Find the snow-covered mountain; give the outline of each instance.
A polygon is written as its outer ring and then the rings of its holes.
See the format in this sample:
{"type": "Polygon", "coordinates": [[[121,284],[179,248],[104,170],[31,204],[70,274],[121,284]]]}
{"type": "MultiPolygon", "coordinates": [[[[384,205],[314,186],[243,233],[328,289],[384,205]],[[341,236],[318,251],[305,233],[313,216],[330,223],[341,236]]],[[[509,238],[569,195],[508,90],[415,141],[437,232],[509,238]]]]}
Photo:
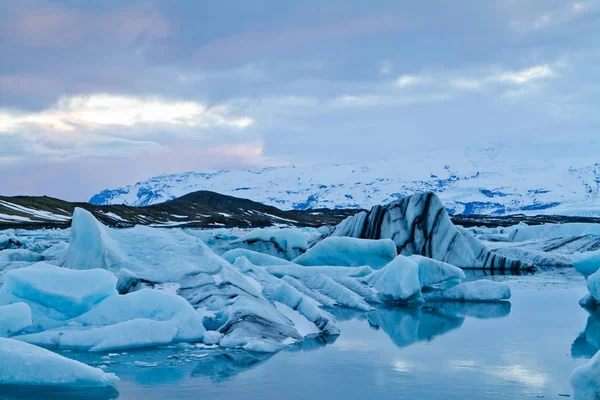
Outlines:
{"type": "Polygon", "coordinates": [[[385,159],[372,162],[349,164],[323,164],[299,167],[289,166],[257,169],[192,172],[157,176],[145,181],[112,190],[104,190],[91,198],[90,203],[100,205],[112,204],[145,205],[163,202],[197,190],[207,190],[249,199],[284,209],[339,208],[369,208],[377,204],[383,204],[416,192],[434,191],[441,199],[451,214],[489,214],[500,215],[513,213],[600,216],[600,142],[593,141],[585,143],[551,143],[522,146],[505,145],[466,149],[460,152],[442,151],[419,153],[406,149],[401,157],[385,159]]]}

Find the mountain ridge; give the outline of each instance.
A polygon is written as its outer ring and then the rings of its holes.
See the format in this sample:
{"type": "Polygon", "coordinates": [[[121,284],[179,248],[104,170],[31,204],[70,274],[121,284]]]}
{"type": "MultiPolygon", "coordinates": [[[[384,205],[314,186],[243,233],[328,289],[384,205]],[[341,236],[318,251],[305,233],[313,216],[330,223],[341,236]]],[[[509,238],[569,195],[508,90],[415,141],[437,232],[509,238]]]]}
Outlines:
{"type": "Polygon", "coordinates": [[[596,155],[600,150],[600,145],[592,143],[557,145],[542,145],[515,147],[505,145],[466,149],[457,156],[443,151],[412,154],[365,163],[345,164],[320,164],[301,167],[292,166],[163,174],[135,184],[101,192],[91,198],[90,203],[99,205],[110,204],[149,205],[176,198],[195,190],[208,190],[235,196],[242,194],[252,200],[287,210],[304,210],[316,208],[343,209],[368,209],[375,205],[384,204],[415,193],[431,191],[438,195],[450,213],[466,215],[553,214],[584,216],[600,216],[600,164],[596,155]]]}
{"type": "Polygon", "coordinates": [[[78,207],[88,210],[102,223],[111,227],[126,228],[138,225],[144,225],[156,227],[225,228],[252,228],[281,225],[316,227],[335,224],[359,210],[338,210],[284,211],[246,199],[223,195],[207,191],[197,191],[167,202],[148,206],[135,206],[117,205],[99,206],[86,203],[74,203],[46,196],[18,196],[10,197],[0,196],[0,229],[21,228],[29,229],[46,228],[65,228],[69,226],[74,209],[78,207]]]}

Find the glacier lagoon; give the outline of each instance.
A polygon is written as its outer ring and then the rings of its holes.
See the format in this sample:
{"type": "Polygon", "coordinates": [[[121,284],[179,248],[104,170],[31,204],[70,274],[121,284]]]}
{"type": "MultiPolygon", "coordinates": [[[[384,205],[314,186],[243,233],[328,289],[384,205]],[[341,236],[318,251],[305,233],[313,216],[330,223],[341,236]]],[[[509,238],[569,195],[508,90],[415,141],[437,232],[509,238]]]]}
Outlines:
{"type": "Polygon", "coordinates": [[[600,391],[597,380],[600,357],[593,357],[600,347],[600,318],[594,310],[600,305],[599,238],[591,225],[561,224],[542,227],[466,228],[454,226],[436,196],[426,193],[352,216],[338,226],[315,229],[275,227],[250,231],[135,228],[116,230],[102,225],[88,212],[76,209],[70,231],[5,231],[0,262],[0,336],[0,388],[0,398],[196,398],[199,393],[218,398],[306,398],[335,390],[334,397],[486,398],[547,397],[575,395],[579,399],[596,399],[600,391]],[[88,389],[48,389],[53,386],[88,389]]]}
{"type": "MultiPolygon", "coordinates": [[[[600,315],[590,314],[577,303],[587,292],[583,278],[574,271],[555,270],[525,275],[489,276],[485,278],[506,282],[512,290],[511,303],[443,303],[412,307],[387,307],[368,312],[344,309],[337,310],[335,316],[342,335],[330,340],[310,340],[274,354],[255,353],[242,350],[225,350],[203,345],[180,344],[158,348],[97,353],[59,352],[63,355],[117,374],[121,380],[114,389],[70,389],[1,388],[1,399],[79,399],[106,399],[219,398],[294,399],[317,398],[359,398],[470,399],[560,398],[572,394],[569,378],[572,371],[593,356],[600,345],[600,335],[594,328],[600,324],[600,315]]],[[[467,279],[477,279],[484,271],[473,271],[467,279]]]]}

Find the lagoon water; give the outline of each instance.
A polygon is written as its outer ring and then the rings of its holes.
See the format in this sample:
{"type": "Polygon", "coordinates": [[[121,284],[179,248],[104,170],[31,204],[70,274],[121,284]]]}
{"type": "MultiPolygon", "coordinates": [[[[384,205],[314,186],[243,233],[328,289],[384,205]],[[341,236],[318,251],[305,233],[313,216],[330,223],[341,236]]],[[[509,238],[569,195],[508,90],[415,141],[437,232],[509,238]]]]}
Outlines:
{"type": "Polygon", "coordinates": [[[587,292],[584,280],[575,273],[556,270],[524,276],[487,276],[510,284],[513,296],[510,303],[451,303],[431,304],[418,308],[387,308],[368,314],[342,310],[335,312],[342,334],[331,343],[316,340],[308,341],[301,346],[272,355],[256,354],[240,351],[226,351],[186,345],[159,349],[97,354],[62,353],[115,373],[122,379],[116,390],[54,391],[30,389],[0,389],[0,399],[71,399],[168,399],[323,399],[524,399],[533,398],[558,399],[573,395],[568,379],[572,370],[594,355],[600,345],[600,315],[591,315],[577,304],[587,292]]]}

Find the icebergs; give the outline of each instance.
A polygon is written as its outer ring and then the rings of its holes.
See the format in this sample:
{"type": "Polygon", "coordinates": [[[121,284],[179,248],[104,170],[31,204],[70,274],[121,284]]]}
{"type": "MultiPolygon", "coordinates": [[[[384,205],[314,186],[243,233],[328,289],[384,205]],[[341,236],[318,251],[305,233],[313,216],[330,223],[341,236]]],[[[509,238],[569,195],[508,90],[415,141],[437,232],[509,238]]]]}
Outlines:
{"type": "Polygon", "coordinates": [[[363,212],[348,218],[338,225],[332,235],[368,239],[392,239],[400,253],[407,256],[415,254],[421,255],[464,268],[522,269],[530,266],[520,261],[501,256],[492,252],[480,241],[473,236],[466,230],[453,225],[445,209],[437,196],[432,193],[423,193],[407,197],[384,206],[374,206],[370,212],[363,212]]]}
{"type": "Polygon", "coordinates": [[[17,333],[32,324],[32,319],[31,310],[27,304],[22,303],[9,304],[11,305],[0,306],[0,337],[9,337],[17,333]]]}
{"type": "Polygon", "coordinates": [[[104,387],[114,385],[119,379],[113,374],[107,373],[98,368],[94,368],[80,362],[66,358],[55,353],[33,345],[10,339],[0,338],[0,385],[19,385],[65,387],[104,387]]]}
{"type": "Polygon", "coordinates": [[[325,265],[358,267],[367,265],[374,269],[379,269],[393,260],[396,256],[396,246],[392,240],[377,240],[359,239],[348,237],[328,237],[318,243],[304,254],[293,260],[294,263],[309,266],[321,266],[325,265]]]}
{"type": "MultiPolygon", "coordinates": [[[[390,239],[369,240],[350,237],[329,237],[307,250],[310,242],[322,232],[297,229],[271,229],[255,230],[242,235],[220,231],[218,240],[212,233],[137,227],[119,230],[105,227],[85,210],[75,210],[68,246],[61,242],[64,232],[37,249],[59,266],[44,262],[6,272],[6,283],[0,290],[0,305],[22,303],[31,310],[31,322],[10,320],[16,325],[4,334],[19,340],[52,348],[92,351],[112,350],[184,342],[203,342],[210,345],[264,352],[272,352],[317,336],[325,338],[340,334],[334,317],[344,308],[354,313],[368,313],[388,303],[403,305],[433,301],[495,301],[509,297],[509,290],[501,284],[461,284],[465,277],[463,270],[445,262],[417,255],[397,255],[398,235],[390,235],[390,239]],[[202,237],[215,245],[215,251],[228,250],[220,257],[202,241],[202,237]]],[[[414,216],[419,229],[413,239],[422,233],[422,223],[414,216]]]]}

